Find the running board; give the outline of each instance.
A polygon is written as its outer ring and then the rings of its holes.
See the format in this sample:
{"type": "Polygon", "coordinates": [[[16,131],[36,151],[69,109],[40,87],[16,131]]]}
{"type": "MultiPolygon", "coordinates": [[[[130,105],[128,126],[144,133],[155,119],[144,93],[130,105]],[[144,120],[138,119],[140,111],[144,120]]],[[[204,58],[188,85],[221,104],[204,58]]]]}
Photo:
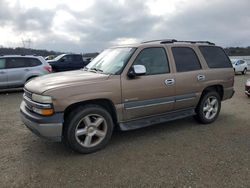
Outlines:
{"type": "Polygon", "coordinates": [[[196,114],[194,109],[192,108],[193,109],[189,109],[174,111],[167,113],[155,116],[148,117],[141,119],[134,120],[127,122],[120,122],[119,125],[121,130],[124,131],[132,130],[141,128],[149,126],[156,124],[158,124],[174,120],[181,119],[187,117],[192,116],[196,114]]]}

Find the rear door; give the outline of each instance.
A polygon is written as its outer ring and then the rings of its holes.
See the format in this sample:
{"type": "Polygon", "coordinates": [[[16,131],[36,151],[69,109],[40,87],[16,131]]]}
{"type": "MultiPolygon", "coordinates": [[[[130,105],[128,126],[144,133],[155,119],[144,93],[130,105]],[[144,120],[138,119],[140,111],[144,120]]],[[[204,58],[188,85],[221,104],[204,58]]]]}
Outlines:
{"type": "Polygon", "coordinates": [[[126,68],[123,72],[121,79],[122,89],[122,102],[124,105],[124,121],[129,120],[135,119],[147,116],[155,115],[165,113],[172,110],[174,106],[174,101],[175,87],[173,75],[170,67],[167,53],[165,48],[161,46],[162,47],[149,47],[137,50],[137,51],[133,56],[126,68]],[[129,69],[132,65],[144,65],[146,68],[146,75],[136,77],[132,79],[127,76],[129,69]]]}
{"type": "Polygon", "coordinates": [[[6,59],[6,66],[8,73],[8,81],[9,87],[15,87],[22,86],[25,82],[26,74],[30,74],[28,73],[32,70],[31,69],[29,66],[29,58],[21,57],[12,57],[6,59]]]}
{"type": "Polygon", "coordinates": [[[173,59],[175,64],[176,72],[175,76],[176,82],[176,99],[175,108],[176,110],[181,109],[183,109],[195,107],[199,100],[199,97],[201,93],[204,83],[206,79],[205,73],[203,69],[199,59],[194,48],[187,46],[180,46],[178,47],[171,47],[171,51],[173,56],[173,59]]]}
{"type": "Polygon", "coordinates": [[[0,58],[0,88],[7,88],[8,86],[7,74],[6,63],[6,59],[4,58],[0,58]]]}

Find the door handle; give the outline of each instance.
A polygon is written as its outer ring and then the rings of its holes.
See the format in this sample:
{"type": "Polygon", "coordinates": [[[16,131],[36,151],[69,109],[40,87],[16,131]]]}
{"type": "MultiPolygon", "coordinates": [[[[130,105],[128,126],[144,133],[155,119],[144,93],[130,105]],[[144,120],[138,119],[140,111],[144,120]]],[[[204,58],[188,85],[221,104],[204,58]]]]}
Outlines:
{"type": "Polygon", "coordinates": [[[175,80],[173,79],[167,79],[166,81],[165,79],[165,84],[168,86],[174,85],[175,84],[175,80]]]}
{"type": "Polygon", "coordinates": [[[197,78],[198,81],[204,81],[205,79],[205,75],[198,75],[197,78]]]}

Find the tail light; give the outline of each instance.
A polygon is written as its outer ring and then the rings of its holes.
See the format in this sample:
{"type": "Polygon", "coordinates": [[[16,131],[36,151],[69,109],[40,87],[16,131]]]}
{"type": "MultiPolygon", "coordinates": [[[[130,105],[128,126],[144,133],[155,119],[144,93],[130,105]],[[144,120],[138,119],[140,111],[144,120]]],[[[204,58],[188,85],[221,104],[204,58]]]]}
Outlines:
{"type": "Polygon", "coordinates": [[[49,64],[48,66],[44,66],[44,69],[48,71],[48,72],[52,72],[52,68],[49,64]]]}

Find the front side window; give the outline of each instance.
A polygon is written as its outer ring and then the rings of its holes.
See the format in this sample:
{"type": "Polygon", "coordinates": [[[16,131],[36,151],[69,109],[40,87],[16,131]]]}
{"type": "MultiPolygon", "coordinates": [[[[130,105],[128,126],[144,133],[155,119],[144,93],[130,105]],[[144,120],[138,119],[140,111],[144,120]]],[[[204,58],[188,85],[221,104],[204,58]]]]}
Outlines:
{"type": "Polygon", "coordinates": [[[209,68],[231,68],[232,66],[232,65],[229,58],[228,57],[225,53],[223,49],[219,47],[213,46],[200,46],[199,48],[208,65],[209,68]]]}
{"type": "Polygon", "coordinates": [[[5,69],[5,64],[6,60],[3,58],[1,58],[0,61],[0,69],[5,69]]]}
{"type": "Polygon", "coordinates": [[[170,72],[169,65],[165,49],[160,47],[152,47],[154,48],[149,48],[143,49],[137,57],[133,64],[134,65],[144,65],[146,68],[146,75],[151,75],[168,73],[170,72]]]}
{"type": "Polygon", "coordinates": [[[85,70],[92,71],[97,71],[101,73],[108,74],[120,74],[124,67],[127,63],[130,58],[134,52],[135,50],[135,48],[126,47],[123,47],[119,48],[114,48],[108,49],[104,51],[100,54],[92,61],[87,65],[85,70]]]}
{"type": "Polygon", "coordinates": [[[192,48],[186,47],[174,47],[173,46],[172,51],[174,58],[176,66],[177,72],[185,72],[199,70],[201,69],[201,66],[198,58],[195,52],[192,48]]]}
{"type": "Polygon", "coordinates": [[[9,68],[20,68],[29,67],[29,60],[26,58],[9,58],[7,59],[7,63],[6,67],[9,68]]]}

